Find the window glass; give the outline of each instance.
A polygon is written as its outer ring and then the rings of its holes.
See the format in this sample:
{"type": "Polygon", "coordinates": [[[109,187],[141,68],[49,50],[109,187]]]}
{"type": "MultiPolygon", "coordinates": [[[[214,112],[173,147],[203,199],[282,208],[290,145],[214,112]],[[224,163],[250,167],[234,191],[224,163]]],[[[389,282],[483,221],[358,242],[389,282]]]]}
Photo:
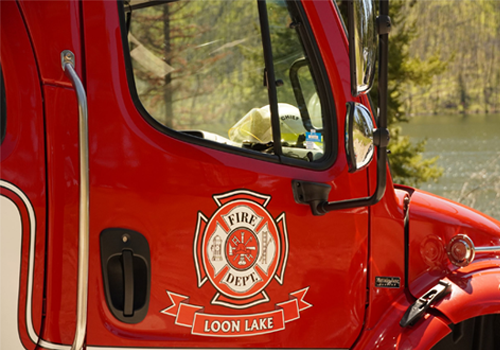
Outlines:
{"type": "Polygon", "coordinates": [[[281,142],[283,155],[315,162],[323,156],[322,111],[317,91],[301,41],[284,1],[267,1],[267,8],[277,90],[281,140],[273,140],[268,93],[265,78],[264,49],[257,1],[242,0],[238,1],[217,0],[189,1],[181,0],[158,4],[130,1],[125,8],[130,54],[137,93],[141,102],[150,115],[160,123],[172,129],[216,142],[266,153],[273,153],[273,142],[281,142]]]}
{"type": "Polygon", "coordinates": [[[285,1],[268,1],[267,4],[275,73],[277,84],[277,91],[279,104],[280,124],[281,135],[284,155],[301,158],[308,157],[312,160],[320,159],[323,154],[323,128],[321,107],[316,88],[309,66],[309,62],[306,56],[301,42],[287,8],[285,1]]]}

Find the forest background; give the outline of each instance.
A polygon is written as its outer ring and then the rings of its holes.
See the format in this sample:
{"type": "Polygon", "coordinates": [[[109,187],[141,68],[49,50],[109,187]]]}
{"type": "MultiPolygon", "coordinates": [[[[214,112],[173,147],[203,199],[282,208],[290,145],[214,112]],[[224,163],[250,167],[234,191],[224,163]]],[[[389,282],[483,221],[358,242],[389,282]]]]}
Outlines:
{"type": "MultiPolygon", "coordinates": [[[[426,140],[411,143],[410,138],[401,133],[407,123],[421,115],[445,115],[456,114],[457,118],[473,114],[500,114],[500,57],[500,0],[390,0],[390,14],[393,24],[393,30],[390,35],[389,74],[389,116],[391,133],[390,156],[391,168],[395,182],[418,186],[433,180],[438,181],[444,170],[438,166],[438,157],[430,158],[423,158],[426,140]]],[[[472,206],[485,191],[493,192],[497,202],[500,197],[500,168],[498,164],[500,154],[497,150],[498,157],[490,162],[488,169],[477,169],[460,190],[450,198],[472,206]]],[[[376,101],[376,89],[372,97],[376,101]]],[[[500,210],[494,209],[494,213],[500,210]]]]}

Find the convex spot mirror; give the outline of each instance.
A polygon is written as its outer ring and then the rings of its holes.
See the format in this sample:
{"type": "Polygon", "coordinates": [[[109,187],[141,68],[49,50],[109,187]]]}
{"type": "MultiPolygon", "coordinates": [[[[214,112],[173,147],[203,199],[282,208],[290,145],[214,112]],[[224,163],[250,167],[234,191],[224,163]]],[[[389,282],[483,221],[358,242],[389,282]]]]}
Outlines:
{"type": "Polygon", "coordinates": [[[349,102],[347,108],[345,138],[345,147],[349,168],[349,172],[355,172],[364,168],[372,161],[374,154],[374,145],[373,140],[374,126],[370,112],[365,106],[357,103],[349,102]]]}
{"type": "Polygon", "coordinates": [[[353,96],[367,93],[370,89],[373,83],[377,50],[377,39],[376,22],[375,5],[373,0],[352,0],[348,2],[348,30],[350,65],[351,81],[351,88],[353,96]]]}

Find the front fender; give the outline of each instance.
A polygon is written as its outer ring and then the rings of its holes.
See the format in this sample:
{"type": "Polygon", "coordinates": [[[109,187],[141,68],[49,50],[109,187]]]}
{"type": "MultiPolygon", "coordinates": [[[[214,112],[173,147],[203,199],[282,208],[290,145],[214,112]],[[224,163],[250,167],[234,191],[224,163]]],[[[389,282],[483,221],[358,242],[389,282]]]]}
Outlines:
{"type": "Polygon", "coordinates": [[[438,312],[430,310],[413,326],[402,328],[399,323],[406,310],[411,306],[404,293],[391,305],[375,327],[364,331],[353,349],[390,349],[407,350],[430,349],[451,332],[448,324],[452,323],[456,324],[471,318],[489,314],[500,313],[500,268],[488,268],[490,269],[472,272],[456,273],[443,280],[452,283],[452,292],[430,307],[438,312]]]}
{"type": "Polygon", "coordinates": [[[471,238],[476,247],[500,246],[500,222],[481,213],[462,205],[431,194],[416,190],[411,195],[409,207],[407,262],[408,286],[412,296],[419,297],[431,287],[437,284],[440,279],[448,278],[453,281],[464,283],[464,280],[456,277],[464,275],[472,275],[477,271],[492,269],[496,270],[500,265],[499,253],[485,253],[477,254],[473,262],[467,267],[459,267],[452,264],[448,258],[446,246],[451,239],[459,234],[464,234],[471,238]]]}
{"type": "Polygon", "coordinates": [[[491,314],[500,313],[500,268],[490,268],[470,273],[464,272],[457,272],[449,276],[446,280],[452,283],[452,290],[450,294],[437,303],[434,307],[446,316],[452,323],[456,324],[470,318],[491,314]]]}
{"type": "Polygon", "coordinates": [[[370,329],[365,329],[352,350],[381,349],[410,350],[425,350],[429,349],[437,343],[451,331],[447,325],[448,321],[439,317],[427,314],[413,327],[402,328],[399,323],[405,312],[410,305],[404,293],[400,295],[387,310],[374,327],[370,329]]]}
{"type": "Polygon", "coordinates": [[[400,189],[411,196],[409,207],[406,235],[407,293],[401,293],[387,310],[374,327],[365,329],[352,349],[430,349],[451,332],[450,323],[456,324],[468,319],[489,314],[500,313],[500,254],[477,254],[475,259],[468,267],[457,267],[448,260],[446,246],[452,237],[458,234],[466,234],[471,238],[476,246],[500,246],[500,222],[485,215],[457,203],[423,192],[405,187],[400,189]],[[419,321],[413,326],[402,328],[399,324],[405,312],[415,300],[436,284],[442,279],[451,283],[451,292],[442,299],[435,302],[419,321]]]}

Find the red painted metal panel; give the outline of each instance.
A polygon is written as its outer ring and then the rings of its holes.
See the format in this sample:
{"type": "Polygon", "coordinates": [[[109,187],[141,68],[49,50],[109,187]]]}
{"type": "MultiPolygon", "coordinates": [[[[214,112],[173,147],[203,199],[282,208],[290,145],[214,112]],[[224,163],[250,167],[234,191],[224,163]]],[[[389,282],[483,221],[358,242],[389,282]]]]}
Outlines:
{"type": "MultiPolygon", "coordinates": [[[[2,193],[16,203],[21,215],[23,227],[22,261],[11,264],[21,264],[19,307],[19,335],[26,349],[34,349],[42,324],[43,278],[44,271],[46,216],[46,191],[43,107],[37,68],[30,41],[16,2],[9,1],[1,3],[0,20],[0,58],[5,84],[7,112],[6,134],[0,149],[0,178],[14,185],[26,196],[26,204],[19,195],[2,188],[2,193]],[[36,227],[31,224],[27,206],[32,206],[36,227]],[[32,270],[31,289],[27,286],[31,263],[32,270]],[[34,256],[29,254],[33,242],[34,256]]],[[[10,232],[1,232],[2,235],[10,232]]]]}
{"type": "Polygon", "coordinates": [[[450,329],[447,325],[448,321],[444,319],[427,314],[413,327],[402,328],[399,323],[406,310],[410,305],[404,294],[400,294],[399,296],[392,304],[388,305],[387,310],[380,319],[374,328],[365,330],[352,350],[373,349],[421,350],[431,349],[436,344],[445,336],[450,333],[450,329]]]}
{"type": "Polygon", "coordinates": [[[19,5],[30,36],[37,62],[30,63],[29,69],[39,67],[41,83],[45,84],[44,92],[46,120],[48,179],[48,238],[46,285],[46,315],[42,338],[49,343],[70,344],[73,340],[75,325],[78,224],[78,141],[77,134],[78,112],[74,90],[63,88],[72,86],[62,70],[60,54],[64,50],[71,50],[76,56],[76,71],[81,75],[83,71],[83,56],[81,48],[80,1],[20,1],[19,5]],[[50,87],[57,84],[60,88],[50,87]]]}
{"type": "Polygon", "coordinates": [[[369,267],[370,303],[366,325],[366,329],[370,330],[376,325],[380,318],[397,298],[404,294],[404,285],[405,281],[404,270],[404,256],[405,252],[404,247],[404,198],[400,194],[396,195],[392,182],[389,176],[386,193],[382,200],[370,209],[371,218],[370,225],[371,229],[370,242],[370,263],[369,267]],[[376,285],[376,281],[377,277],[399,279],[399,287],[381,287],[376,285]]]}
{"type": "MultiPolygon", "coordinates": [[[[452,237],[458,234],[466,234],[471,238],[475,246],[500,246],[500,222],[465,206],[421,191],[416,191],[411,195],[410,210],[409,261],[409,282],[410,290],[414,296],[419,296],[426,290],[440,279],[458,274],[463,270],[451,264],[447,257],[446,246],[452,237]]],[[[483,269],[487,260],[486,266],[496,267],[500,265],[500,260],[490,260],[496,254],[477,254],[474,263],[467,268],[474,270],[476,266],[483,269]]]]}
{"type": "Polygon", "coordinates": [[[76,55],[76,70],[80,76],[82,72],[82,61],[80,15],[80,2],[76,0],[64,1],[30,1],[20,0],[19,3],[32,40],[42,80],[44,84],[61,84],[70,87],[71,85],[65,77],[64,73],[61,67],[60,55],[63,50],[70,50],[76,55]]]}
{"type": "Polygon", "coordinates": [[[58,87],[46,86],[44,90],[46,119],[48,175],[49,199],[49,208],[48,223],[49,223],[46,291],[47,299],[46,322],[43,337],[46,341],[55,343],[72,344],[75,326],[77,264],[78,252],[78,208],[79,174],[78,149],[78,112],[75,94],[73,90],[58,87]]]}
{"type": "MultiPolygon", "coordinates": [[[[340,152],[335,165],[327,171],[314,171],[271,163],[180,141],[156,130],[144,120],[131,99],[126,77],[116,2],[84,2],[87,74],[89,106],[91,207],[90,240],[89,325],[87,343],[91,345],[151,347],[334,347],[345,348],[351,346],[361,331],[365,311],[368,223],[368,210],[364,208],[334,212],[321,217],[313,217],[309,207],[294,203],[290,181],[295,178],[332,184],[331,200],[367,196],[367,173],[348,174],[344,155],[340,152]],[[242,189],[273,196],[265,208],[276,221],[285,213],[289,244],[288,257],[282,286],[275,278],[265,288],[269,302],[239,310],[211,303],[217,291],[209,281],[198,287],[193,245],[200,211],[208,220],[220,207],[211,196],[242,189]],[[144,321],[134,325],[121,322],[114,318],[106,306],[99,255],[99,233],[108,227],[122,227],[140,232],[150,241],[152,278],[149,311],[144,321]],[[284,310],[284,330],[251,337],[227,338],[191,335],[196,329],[175,324],[176,318],[188,315],[180,309],[202,307],[195,317],[239,317],[249,320],[257,314],[268,314],[290,300],[298,306],[297,320],[284,310]],[[191,298],[176,309],[175,298],[191,298]]],[[[348,80],[348,71],[339,71],[341,79],[333,73],[330,78],[336,97],[338,105],[344,107],[346,100],[344,82],[348,80]]],[[[345,48],[341,51],[325,51],[327,71],[334,72],[338,60],[346,60],[345,48]]],[[[334,22],[335,16],[331,7],[323,16],[334,22]]],[[[197,320],[188,317],[182,324],[195,327],[197,320]]],[[[343,127],[339,125],[338,138],[343,140],[343,127]]],[[[207,332],[203,322],[200,331],[207,332]]]]}
{"type": "Polygon", "coordinates": [[[466,271],[458,271],[449,276],[448,281],[452,283],[452,292],[440,301],[434,307],[444,314],[455,324],[474,317],[491,314],[500,313],[500,268],[495,269],[482,267],[486,269],[474,272],[466,271]]]}

